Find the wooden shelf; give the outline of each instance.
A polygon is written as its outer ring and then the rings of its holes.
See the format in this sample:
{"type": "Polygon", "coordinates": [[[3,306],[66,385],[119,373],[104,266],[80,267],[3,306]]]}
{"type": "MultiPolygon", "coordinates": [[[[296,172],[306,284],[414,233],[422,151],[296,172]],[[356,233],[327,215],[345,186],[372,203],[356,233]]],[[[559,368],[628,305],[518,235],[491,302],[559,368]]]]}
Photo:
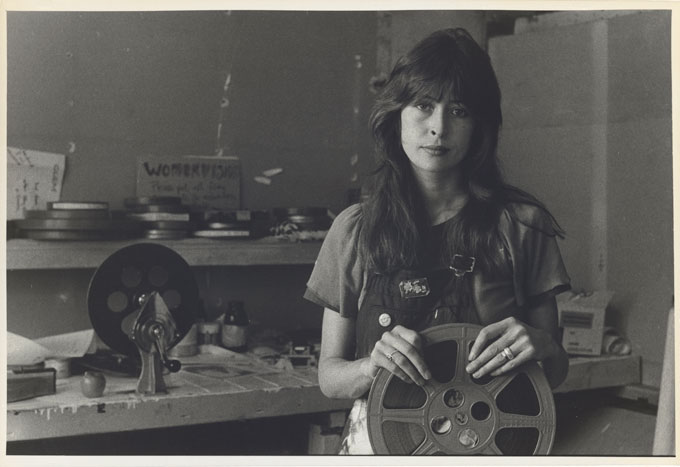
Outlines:
{"type": "Polygon", "coordinates": [[[42,241],[23,239],[11,239],[6,244],[7,270],[52,269],[79,269],[96,268],[110,255],[117,250],[128,245],[145,242],[157,243],[170,247],[183,257],[191,266],[243,266],[266,265],[311,265],[315,261],[322,242],[305,242],[297,243],[282,241],[271,238],[254,240],[229,240],[189,239],[166,241],[139,239],[124,241],[42,241]]]}

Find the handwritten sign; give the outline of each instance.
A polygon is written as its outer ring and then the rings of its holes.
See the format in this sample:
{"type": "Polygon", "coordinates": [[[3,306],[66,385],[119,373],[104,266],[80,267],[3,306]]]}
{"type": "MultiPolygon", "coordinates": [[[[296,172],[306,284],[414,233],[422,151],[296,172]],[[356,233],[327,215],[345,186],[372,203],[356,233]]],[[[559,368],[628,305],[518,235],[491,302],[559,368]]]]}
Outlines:
{"type": "Polygon", "coordinates": [[[60,198],[65,167],[65,155],[8,147],[7,152],[8,173],[7,182],[7,219],[19,219],[24,217],[24,209],[46,209],[48,202],[58,201],[60,198]]]}
{"type": "Polygon", "coordinates": [[[137,197],[156,196],[178,196],[182,198],[183,203],[200,208],[208,208],[224,210],[240,209],[240,161],[237,157],[192,156],[165,157],[161,156],[144,156],[138,158],[136,193],[137,197]]]}

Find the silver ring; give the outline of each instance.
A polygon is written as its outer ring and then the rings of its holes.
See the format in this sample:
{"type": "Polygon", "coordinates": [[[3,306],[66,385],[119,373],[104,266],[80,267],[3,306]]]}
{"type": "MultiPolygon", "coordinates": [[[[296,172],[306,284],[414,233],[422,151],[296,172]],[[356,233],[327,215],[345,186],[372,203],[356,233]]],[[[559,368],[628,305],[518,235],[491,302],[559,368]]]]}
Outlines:
{"type": "Polygon", "coordinates": [[[508,360],[512,360],[515,357],[513,353],[509,347],[505,347],[502,351],[501,353],[504,358],[508,360]]]}
{"type": "Polygon", "coordinates": [[[396,350],[388,354],[386,354],[386,357],[389,361],[393,361],[393,354],[398,353],[398,350],[396,350]]]}

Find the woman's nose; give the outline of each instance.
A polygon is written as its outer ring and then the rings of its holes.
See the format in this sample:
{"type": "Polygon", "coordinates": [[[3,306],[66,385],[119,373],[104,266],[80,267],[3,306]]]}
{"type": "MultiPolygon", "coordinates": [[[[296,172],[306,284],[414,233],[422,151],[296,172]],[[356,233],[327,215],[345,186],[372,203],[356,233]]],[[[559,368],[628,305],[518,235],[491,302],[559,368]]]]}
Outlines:
{"type": "Polygon", "coordinates": [[[446,116],[445,112],[441,109],[435,108],[435,109],[430,116],[428,123],[429,123],[429,131],[432,136],[443,136],[446,128],[446,116]]]}

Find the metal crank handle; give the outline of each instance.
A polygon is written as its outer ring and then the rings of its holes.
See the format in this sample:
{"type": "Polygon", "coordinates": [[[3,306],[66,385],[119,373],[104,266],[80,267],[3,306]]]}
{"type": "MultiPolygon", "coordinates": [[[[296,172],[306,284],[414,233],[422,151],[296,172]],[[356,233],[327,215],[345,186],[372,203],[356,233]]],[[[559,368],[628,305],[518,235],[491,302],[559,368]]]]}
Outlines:
{"type": "Polygon", "coordinates": [[[174,360],[168,359],[165,349],[164,345],[161,344],[163,338],[164,332],[162,325],[158,325],[154,327],[152,333],[153,333],[154,343],[160,357],[162,364],[171,372],[178,372],[181,368],[181,362],[178,360],[174,360]]]}

